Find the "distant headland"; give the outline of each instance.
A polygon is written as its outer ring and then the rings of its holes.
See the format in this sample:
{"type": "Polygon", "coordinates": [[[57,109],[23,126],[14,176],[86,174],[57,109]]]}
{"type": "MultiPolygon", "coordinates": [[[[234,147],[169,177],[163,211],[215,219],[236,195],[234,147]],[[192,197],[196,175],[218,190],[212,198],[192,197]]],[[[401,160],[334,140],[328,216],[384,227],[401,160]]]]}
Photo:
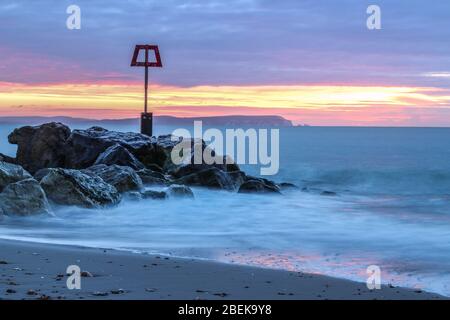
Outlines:
{"type": "MultiPolygon", "coordinates": [[[[155,125],[180,126],[187,126],[192,125],[194,120],[198,121],[202,121],[205,126],[234,126],[257,127],[292,127],[293,125],[291,121],[279,116],[272,115],[256,116],[234,115],[230,116],[195,117],[154,116],[154,121],[155,125]]],[[[139,118],[111,119],[94,119],[67,117],[62,116],[48,117],[31,116],[29,117],[0,117],[0,124],[13,124],[30,125],[51,122],[60,122],[72,125],[103,125],[107,124],[114,125],[139,125],[139,118]]]]}

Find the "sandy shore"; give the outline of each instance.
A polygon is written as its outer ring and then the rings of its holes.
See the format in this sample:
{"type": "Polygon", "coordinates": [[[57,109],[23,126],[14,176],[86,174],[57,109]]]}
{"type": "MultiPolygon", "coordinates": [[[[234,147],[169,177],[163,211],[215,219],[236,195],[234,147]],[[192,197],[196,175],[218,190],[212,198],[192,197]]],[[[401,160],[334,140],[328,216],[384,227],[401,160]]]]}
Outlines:
{"type": "Polygon", "coordinates": [[[440,295],[415,290],[383,286],[380,290],[369,291],[365,284],[323,276],[203,261],[123,252],[111,250],[29,243],[25,242],[0,240],[0,299],[164,299],[342,299],[443,299],[440,295]],[[70,265],[78,265],[87,274],[81,277],[81,290],[69,290],[66,285],[67,278],[66,269],[70,265]]]}

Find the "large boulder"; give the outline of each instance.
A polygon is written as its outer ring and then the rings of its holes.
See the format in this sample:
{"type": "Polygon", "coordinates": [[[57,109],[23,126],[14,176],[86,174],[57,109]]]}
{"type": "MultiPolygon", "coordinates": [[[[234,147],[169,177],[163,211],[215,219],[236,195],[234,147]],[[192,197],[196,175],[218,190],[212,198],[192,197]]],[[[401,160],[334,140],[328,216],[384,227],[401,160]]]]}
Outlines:
{"type": "Polygon", "coordinates": [[[12,183],[7,186],[0,195],[0,215],[13,215],[26,216],[40,214],[50,214],[50,208],[46,195],[38,182],[33,178],[28,179],[12,183]]]}
{"type": "Polygon", "coordinates": [[[264,183],[264,179],[259,179],[257,180],[248,180],[241,185],[238,191],[238,193],[271,193],[280,194],[280,190],[277,186],[270,183],[268,184],[264,183]]]}
{"type": "Polygon", "coordinates": [[[15,162],[23,167],[30,172],[33,173],[43,168],[52,167],[60,167],[64,165],[65,152],[64,148],[66,141],[70,134],[70,129],[66,126],[60,123],[53,122],[37,126],[27,126],[16,129],[8,136],[8,141],[13,144],[17,144],[18,147],[15,162]]]}
{"type": "Polygon", "coordinates": [[[235,172],[227,172],[219,169],[215,167],[211,167],[201,171],[192,173],[181,177],[173,181],[173,183],[178,184],[195,186],[199,186],[217,189],[222,189],[232,191],[236,190],[244,180],[245,174],[239,171],[235,172]]]}
{"type": "Polygon", "coordinates": [[[40,183],[47,195],[48,199],[57,204],[64,205],[72,205],[89,208],[96,208],[118,204],[122,197],[115,187],[107,183],[97,176],[89,175],[77,170],[57,168],[59,169],[50,169],[47,175],[42,178],[40,183]]]}
{"type": "Polygon", "coordinates": [[[143,189],[143,184],[141,179],[137,173],[130,167],[114,165],[110,166],[105,165],[96,165],[84,170],[85,173],[98,176],[102,179],[109,184],[113,185],[119,192],[138,191],[143,189]]]}
{"type": "Polygon", "coordinates": [[[90,167],[95,163],[98,157],[110,147],[117,144],[125,148],[140,161],[145,164],[146,162],[160,164],[155,149],[155,138],[150,137],[138,133],[128,132],[120,132],[110,131],[100,127],[94,127],[84,130],[73,130],[67,141],[65,148],[66,154],[66,159],[65,166],[69,168],[74,168],[78,169],[90,167]]]}
{"type": "Polygon", "coordinates": [[[181,137],[176,137],[172,135],[161,135],[156,138],[153,145],[153,149],[149,152],[137,152],[135,155],[146,167],[158,172],[154,165],[161,167],[163,171],[167,171],[173,164],[171,158],[171,153],[174,147],[181,141],[181,137]]]}
{"type": "Polygon", "coordinates": [[[33,177],[22,167],[18,165],[13,164],[1,161],[0,162],[0,192],[8,185],[19,181],[31,178],[33,177]]]}
{"type": "Polygon", "coordinates": [[[94,164],[97,165],[101,164],[108,165],[115,165],[126,166],[130,167],[135,170],[140,170],[145,168],[143,164],[131,153],[124,147],[119,144],[114,144],[107,149],[99,155],[94,164]]]}

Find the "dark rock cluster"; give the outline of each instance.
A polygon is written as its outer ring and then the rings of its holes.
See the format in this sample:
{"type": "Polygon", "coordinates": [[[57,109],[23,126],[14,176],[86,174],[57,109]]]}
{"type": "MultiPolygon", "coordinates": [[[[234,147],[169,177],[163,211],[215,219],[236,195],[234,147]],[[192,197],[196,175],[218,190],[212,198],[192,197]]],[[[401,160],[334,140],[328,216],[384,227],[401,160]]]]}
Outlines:
{"type": "MultiPolygon", "coordinates": [[[[16,129],[8,136],[8,142],[18,145],[16,158],[0,155],[0,215],[28,215],[51,212],[51,205],[71,205],[89,208],[95,208],[116,205],[124,198],[141,200],[146,199],[164,199],[169,197],[186,198],[193,198],[194,194],[189,186],[205,187],[243,193],[270,193],[279,194],[283,186],[266,179],[248,176],[235,163],[213,164],[187,164],[175,165],[171,159],[171,151],[182,139],[169,135],[150,137],[138,133],[110,131],[99,127],[94,127],[84,130],[73,130],[61,123],[52,122],[37,126],[27,126],[16,129]],[[150,190],[147,186],[162,186],[161,190],[150,190]]],[[[191,140],[192,150],[197,143],[201,144],[201,151],[208,147],[203,140],[191,140]]]]}

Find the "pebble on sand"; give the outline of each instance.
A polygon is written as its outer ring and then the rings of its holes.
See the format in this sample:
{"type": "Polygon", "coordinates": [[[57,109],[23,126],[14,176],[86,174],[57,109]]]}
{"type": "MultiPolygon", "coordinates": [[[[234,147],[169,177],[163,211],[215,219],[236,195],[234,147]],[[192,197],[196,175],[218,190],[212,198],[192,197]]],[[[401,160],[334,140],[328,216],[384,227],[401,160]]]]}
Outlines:
{"type": "Polygon", "coordinates": [[[120,294],[124,294],[125,292],[125,290],[121,289],[113,289],[115,290],[111,290],[111,294],[116,294],[114,295],[120,294]]]}
{"type": "Polygon", "coordinates": [[[37,292],[35,290],[31,289],[30,288],[27,292],[27,295],[37,295],[37,292]]]}
{"type": "Polygon", "coordinates": [[[81,277],[93,277],[92,273],[91,273],[88,271],[82,271],[81,273],[81,277]]]}

